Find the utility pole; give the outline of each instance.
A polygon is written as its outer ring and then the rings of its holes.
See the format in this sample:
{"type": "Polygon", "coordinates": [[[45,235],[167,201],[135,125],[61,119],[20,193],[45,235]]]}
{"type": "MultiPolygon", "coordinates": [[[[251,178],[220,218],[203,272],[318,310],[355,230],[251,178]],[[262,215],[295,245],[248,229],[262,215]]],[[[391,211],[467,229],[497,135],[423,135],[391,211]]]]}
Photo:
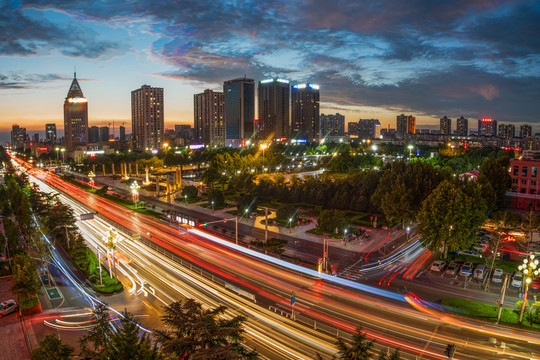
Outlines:
{"type": "Polygon", "coordinates": [[[236,245],[238,245],[238,216],[236,216],[235,219],[235,233],[236,241],[236,245]]]}
{"type": "Polygon", "coordinates": [[[499,323],[501,316],[503,305],[505,295],[506,287],[507,287],[508,275],[506,275],[505,278],[501,292],[501,294],[499,304],[499,309],[496,324],[500,324],[499,323]]]}
{"type": "Polygon", "coordinates": [[[268,236],[268,209],[267,207],[263,208],[265,209],[265,244],[267,244],[268,236]]]}

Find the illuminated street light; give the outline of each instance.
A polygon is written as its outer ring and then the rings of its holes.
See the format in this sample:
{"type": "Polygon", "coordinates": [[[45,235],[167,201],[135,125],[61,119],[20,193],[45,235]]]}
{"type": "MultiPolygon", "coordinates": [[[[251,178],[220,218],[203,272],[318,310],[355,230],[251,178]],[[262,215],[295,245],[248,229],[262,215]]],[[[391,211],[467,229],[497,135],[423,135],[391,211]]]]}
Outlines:
{"type": "MultiPolygon", "coordinates": [[[[112,228],[110,228],[107,234],[103,237],[103,241],[108,250],[108,256],[110,251],[111,255],[112,265],[114,272],[114,276],[117,284],[116,267],[116,263],[114,253],[115,248],[116,250],[116,246],[120,241],[121,239],[116,231],[112,228]]],[[[111,268],[109,265],[109,270],[111,278],[112,276],[111,272],[111,268]]]]}
{"type": "Polygon", "coordinates": [[[95,175],[92,170],[88,174],[88,178],[90,179],[89,184],[92,188],[94,185],[94,179],[95,175]]]}
{"type": "Polygon", "coordinates": [[[289,220],[290,230],[290,234],[292,231],[292,224],[293,218],[290,218],[289,220]]]}
{"type": "Polygon", "coordinates": [[[57,153],[57,164],[59,160],[59,152],[60,148],[58,147],[56,147],[55,150],[57,153]]]}
{"type": "Polygon", "coordinates": [[[214,211],[214,201],[213,200],[211,201],[212,211],[214,211]]]}
{"type": "Polygon", "coordinates": [[[62,155],[62,163],[65,163],[65,150],[67,149],[63,148],[61,149],[62,155]]]}
{"type": "Polygon", "coordinates": [[[413,157],[412,156],[412,149],[415,147],[411,144],[407,147],[409,150],[409,158],[413,157]]]}
{"type": "Polygon", "coordinates": [[[140,185],[136,182],[138,181],[134,181],[131,185],[130,187],[132,195],[132,199],[134,203],[136,210],[139,200],[139,193],[140,185]]]}
{"type": "Polygon", "coordinates": [[[260,144],[260,148],[262,151],[263,155],[263,159],[262,163],[263,173],[265,170],[264,166],[265,160],[265,150],[268,146],[268,144],[264,143],[262,144],[260,144]]]}
{"type": "Polygon", "coordinates": [[[373,152],[377,152],[378,149],[377,144],[376,146],[375,144],[371,146],[371,148],[373,152]]]}
{"type": "Polygon", "coordinates": [[[525,305],[527,300],[528,288],[533,278],[538,277],[539,273],[538,267],[539,263],[539,259],[535,259],[535,254],[529,254],[531,255],[523,260],[523,264],[518,267],[519,271],[523,272],[523,279],[525,283],[525,291],[522,304],[519,322],[521,323],[522,321],[525,305]]]}

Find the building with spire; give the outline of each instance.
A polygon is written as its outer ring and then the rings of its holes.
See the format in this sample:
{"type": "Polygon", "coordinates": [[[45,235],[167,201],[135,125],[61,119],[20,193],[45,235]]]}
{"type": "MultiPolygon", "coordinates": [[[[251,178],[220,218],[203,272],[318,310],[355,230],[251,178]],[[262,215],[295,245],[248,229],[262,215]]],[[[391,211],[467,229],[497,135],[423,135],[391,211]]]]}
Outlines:
{"type": "Polygon", "coordinates": [[[87,100],[84,96],[76,77],[76,73],[74,73],[74,77],[66,98],[64,104],[64,120],[65,140],[64,140],[67,151],[74,151],[79,146],[86,145],[87,141],[88,121],[88,107],[87,100]]]}

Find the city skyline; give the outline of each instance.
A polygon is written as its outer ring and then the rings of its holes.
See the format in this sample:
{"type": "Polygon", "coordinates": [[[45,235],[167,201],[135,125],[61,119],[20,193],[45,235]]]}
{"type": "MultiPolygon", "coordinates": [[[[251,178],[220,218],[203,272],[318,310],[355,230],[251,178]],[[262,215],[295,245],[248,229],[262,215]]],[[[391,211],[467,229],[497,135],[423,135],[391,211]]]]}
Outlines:
{"type": "Polygon", "coordinates": [[[267,78],[282,77],[294,83],[313,81],[321,86],[321,113],[342,113],[348,123],[363,118],[379,118],[382,128],[395,127],[395,117],[402,113],[415,115],[418,127],[439,124],[440,118],[447,116],[454,120],[462,116],[473,121],[489,116],[501,123],[529,123],[536,127],[537,100],[540,90],[538,83],[540,45],[534,36],[539,30],[540,6],[538,2],[453,2],[452,6],[419,2],[396,5],[391,1],[376,5],[342,1],[328,5],[311,6],[309,1],[288,4],[282,3],[197,4],[186,1],[156,5],[140,1],[140,6],[127,6],[122,2],[91,4],[59,1],[10,3],[3,13],[3,38],[0,79],[0,101],[4,110],[0,130],[8,131],[14,122],[26,128],[29,133],[42,129],[45,123],[55,123],[62,129],[62,103],[76,65],[80,83],[88,100],[89,125],[104,126],[114,120],[118,125],[131,123],[130,91],[146,83],[165,89],[165,126],[170,129],[175,124],[193,124],[193,95],[208,89],[220,91],[224,81],[244,76],[259,81],[267,78]],[[236,13],[234,21],[223,27],[230,13],[236,13]]]}

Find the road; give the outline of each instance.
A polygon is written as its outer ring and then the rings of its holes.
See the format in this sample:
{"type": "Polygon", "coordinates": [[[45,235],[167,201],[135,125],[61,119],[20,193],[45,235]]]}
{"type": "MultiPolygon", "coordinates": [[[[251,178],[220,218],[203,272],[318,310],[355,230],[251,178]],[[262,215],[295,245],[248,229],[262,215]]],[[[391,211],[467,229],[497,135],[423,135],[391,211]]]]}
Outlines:
{"type": "MultiPolygon", "coordinates": [[[[522,331],[520,333],[480,322],[456,318],[432,308],[418,299],[393,293],[344,279],[336,278],[310,270],[302,269],[258,253],[244,249],[209,235],[198,229],[192,229],[186,234],[179,234],[178,230],[168,224],[128,210],[116,204],[88,193],[49,174],[40,174],[39,177],[118,224],[130,231],[141,234],[149,233],[151,241],[210,273],[255,295],[257,304],[245,300],[239,303],[230,302],[230,293],[221,289],[211,292],[218,302],[226,303],[231,310],[249,314],[250,321],[255,321],[263,327],[261,333],[272,334],[274,340],[281,338],[285,340],[282,344],[296,340],[303,347],[292,347],[309,351],[330,354],[333,340],[319,336],[323,333],[299,325],[302,321],[307,324],[317,323],[316,328],[328,326],[342,332],[350,332],[360,323],[370,338],[424,358],[445,359],[443,352],[447,343],[455,343],[458,347],[455,359],[525,359],[536,358],[540,349],[540,339],[537,335],[522,331]],[[288,310],[291,291],[296,291],[296,322],[281,318],[280,321],[269,323],[265,320],[270,313],[265,308],[270,307],[288,310]],[[504,341],[507,345],[506,349],[499,349],[490,343],[489,337],[504,341]],[[296,328],[293,336],[291,328],[296,328]]],[[[159,269],[163,262],[145,263],[141,259],[133,262],[142,264],[154,274],[160,274],[159,279],[171,279],[171,269],[164,269],[169,275],[161,274],[159,269]]],[[[256,341],[259,335],[250,336],[251,341],[256,341]]]]}

